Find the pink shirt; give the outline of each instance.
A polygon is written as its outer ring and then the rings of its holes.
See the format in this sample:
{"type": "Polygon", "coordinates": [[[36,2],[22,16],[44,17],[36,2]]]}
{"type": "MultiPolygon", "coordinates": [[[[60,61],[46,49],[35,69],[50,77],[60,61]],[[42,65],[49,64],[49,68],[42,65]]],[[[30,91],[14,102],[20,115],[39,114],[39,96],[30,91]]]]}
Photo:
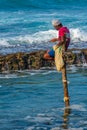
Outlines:
{"type": "Polygon", "coordinates": [[[61,36],[62,38],[65,34],[66,38],[66,51],[70,43],[70,33],[68,28],[66,27],[61,27],[59,30],[59,40],[61,40],[61,36]]]}

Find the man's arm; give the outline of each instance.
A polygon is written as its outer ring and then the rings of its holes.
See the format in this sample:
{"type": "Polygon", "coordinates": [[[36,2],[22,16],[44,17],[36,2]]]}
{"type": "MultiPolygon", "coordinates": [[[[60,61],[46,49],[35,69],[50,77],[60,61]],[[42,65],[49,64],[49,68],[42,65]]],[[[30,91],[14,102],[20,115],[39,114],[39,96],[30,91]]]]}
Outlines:
{"type": "Polygon", "coordinates": [[[58,41],[58,38],[54,38],[50,40],[50,42],[54,42],[58,41]]]}

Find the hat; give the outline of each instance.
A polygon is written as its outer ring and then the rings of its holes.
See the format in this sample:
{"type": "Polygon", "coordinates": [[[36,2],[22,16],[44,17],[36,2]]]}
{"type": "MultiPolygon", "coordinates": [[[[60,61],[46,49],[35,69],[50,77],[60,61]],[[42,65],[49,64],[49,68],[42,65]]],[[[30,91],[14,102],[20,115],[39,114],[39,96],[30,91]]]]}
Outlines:
{"type": "Polygon", "coordinates": [[[52,20],[52,24],[53,26],[57,26],[61,24],[62,23],[58,20],[52,20]]]}

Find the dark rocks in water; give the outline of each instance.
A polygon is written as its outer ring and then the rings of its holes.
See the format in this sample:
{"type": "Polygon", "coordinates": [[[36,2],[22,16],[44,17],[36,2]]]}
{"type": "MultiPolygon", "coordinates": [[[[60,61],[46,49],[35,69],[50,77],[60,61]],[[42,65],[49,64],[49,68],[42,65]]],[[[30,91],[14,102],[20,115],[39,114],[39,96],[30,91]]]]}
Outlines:
{"type": "Polygon", "coordinates": [[[69,51],[65,52],[64,57],[65,62],[69,65],[75,64],[76,65],[82,65],[83,63],[87,63],[87,49],[70,49],[72,50],[67,50],[69,51]]]}
{"type": "MultiPolygon", "coordinates": [[[[27,70],[35,69],[39,69],[43,67],[54,67],[55,65],[54,61],[52,60],[45,60],[43,57],[43,56],[46,51],[42,50],[39,51],[30,53],[25,53],[19,52],[14,54],[10,54],[3,56],[5,55],[0,55],[0,72],[10,70],[22,70],[29,69],[27,70]]],[[[79,49],[78,50],[76,49],[71,49],[64,53],[64,59],[68,65],[70,65],[75,64],[80,65],[84,63],[87,63],[87,49],[81,49],[83,50],[79,49]]]]}

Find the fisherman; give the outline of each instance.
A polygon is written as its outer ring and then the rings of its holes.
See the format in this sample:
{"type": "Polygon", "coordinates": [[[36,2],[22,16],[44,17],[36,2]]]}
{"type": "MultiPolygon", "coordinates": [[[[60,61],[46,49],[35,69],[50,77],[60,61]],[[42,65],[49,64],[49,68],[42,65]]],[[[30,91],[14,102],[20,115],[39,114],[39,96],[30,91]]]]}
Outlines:
{"type": "MultiPolygon", "coordinates": [[[[54,20],[53,19],[52,24],[54,27],[58,32],[58,37],[56,38],[51,39],[50,42],[57,42],[58,41],[57,45],[58,47],[64,45],[65,45],[65,52],[67,50],[70,43],[70,33],[68,28],[63,26],[63,24],[58,20],[54,20]]],[[[46,59],[50,60],[54,59],[55,53],[54,49],[52,47],[52,49],[47,51],[44,55],[44,59],[46,59]]]]}

